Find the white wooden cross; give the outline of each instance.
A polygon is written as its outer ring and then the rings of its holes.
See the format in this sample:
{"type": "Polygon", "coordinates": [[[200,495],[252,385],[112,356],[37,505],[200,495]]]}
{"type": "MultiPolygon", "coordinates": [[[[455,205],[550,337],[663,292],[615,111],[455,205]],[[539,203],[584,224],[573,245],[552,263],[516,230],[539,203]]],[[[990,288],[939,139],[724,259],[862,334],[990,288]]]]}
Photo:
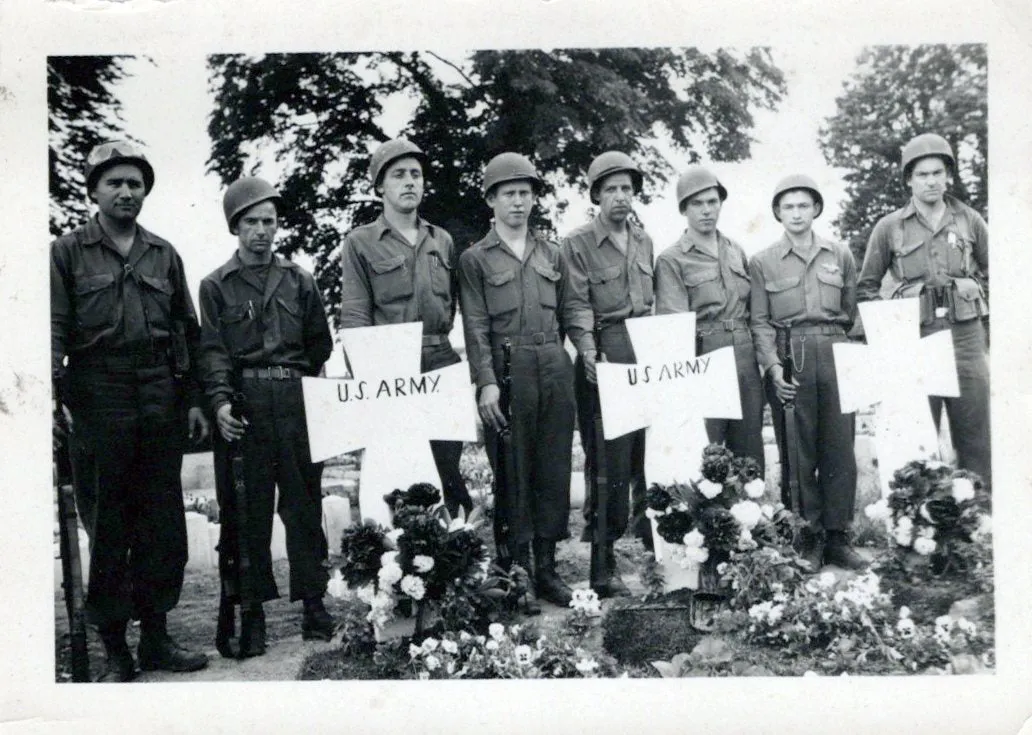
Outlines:
{"type": "Polygon", "coordinates": [[[430,448],[429,440],[476,441],[476,408],[467,365],[462,363],[423,373],[420,368],[422,326],[420,322],[343,330],[341,337],[352,368],[352,379],[303,378],[303,391],[312,462],[365,448],[359,484],[359,506],[362,517],[389,526],[389,512],[382,495],[423,481],[442,486],[430,448]]]}
{"type": "Polygon", "coordinates": [[[938,436],[928,403],[928,396],[959,397],[959,389],[951,331],[945,330],[921,339],[919,321],[919,298],[863,302],[859,307],[867,339],[867,345],[844,343],[835,344],[833,348],[842,413],[849,413],[875,404],[875,442],[883,498],[889,494],[889,483],[895,470],[916,459],[939,458],[938,436]]]}

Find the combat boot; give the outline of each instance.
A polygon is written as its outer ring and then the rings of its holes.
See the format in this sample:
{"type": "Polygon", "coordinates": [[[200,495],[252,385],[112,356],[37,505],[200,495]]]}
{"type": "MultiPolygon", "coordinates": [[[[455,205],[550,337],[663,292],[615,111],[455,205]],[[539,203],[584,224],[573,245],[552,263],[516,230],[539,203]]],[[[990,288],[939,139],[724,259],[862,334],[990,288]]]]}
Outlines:
{"type": "Polygon", "coordinates": [[[245,658],[263,655],[266,651],[266,622],[263,608],[261,603],[251,603],[242,607],[241,620],[241,633],[239,641],[239,658],[245,658]]]}
{"type": "Polygon", "coordinates": [[[104,670],[99,676],[96,681],[100,683],[118,683],[131,681],[136,675],[135,663],[125,638],[126,622],[101,627],[99,632],[103,643],[106,655],[106,665],[104,670]]]}
{"type": "Polygon", "coordinates": [[[825,562],[847,570],[859,571],[867,568],[867,563],[855,550],[851,545],[845,531],[829,531],[827,545],[824,551],[824,558],[825,562]]]}
{"type": "Polygon", "coordinates": [[[535,578],[535,584],[538,597],[564,608],[568,607],[572,597],[572,590],[558,575],[555,568],[555,560],[556,544],[555,540],[535,539],[534,544],[535,578]]]}
{"type": "Polygon", "coordinates": [[[207,666],[208,660],[204,653],[187,649],[175,642],[168,634],[166,628],[166,619],[164,613],[141,618],[141,634],[138,652],[140,669],[144,671],[160,670],[174,672],[187,672],[199,670],[207,666]]]}
{"type": "Polygon", "coordinates": [[[607,582],[608,594],[609,597],[627,597],[631,596],[631,592],[622,580],[619,573],[613,541],[607,543],[605,556],[606,560],[606,569],[608,576],[607,582]]]}
{"type": "Polygon", "coordinates": [[[825,537],[823,532],[810,529],[804,529],[802,533],[802,542],[799,551],[801,560],[807,564],[809,573],[816,573],[820,571],[825,561],[825,537]]]}
{"type": "Polygon", "coordinates": [[[535,582],[532,575],[531,562],[531,549],[529,543],[516,543],[515,562],[526,572],[527,578],[527,584],[521,602],[523,606],[523,612],[527,615],[539,615],[542,611],[535,594],[535,582]]]}
{"type": "Polygon", "coordinates": [[[302,640],[317,640],[330,641],[334,634],[336,626],[335,621],[325,608],[321,596],[308,598],[303,600],[304,610],[302,624],[302,640]]]}

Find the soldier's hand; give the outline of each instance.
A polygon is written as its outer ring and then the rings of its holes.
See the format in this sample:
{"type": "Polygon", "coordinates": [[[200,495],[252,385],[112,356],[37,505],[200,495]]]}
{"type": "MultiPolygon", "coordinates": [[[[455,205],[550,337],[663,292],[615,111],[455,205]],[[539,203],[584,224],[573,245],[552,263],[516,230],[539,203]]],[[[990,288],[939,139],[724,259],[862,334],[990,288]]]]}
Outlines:
{"type": "Polygon", "coordinates": [[[583,362],[585,370],[585,376],[589,383],[596,384],[597,380],[596,365],[596,358],[597,354],[595,350],[589,350],[583,354],[583,362]]]}
{"type": "Polygon", "coordinates": [[[216,421],[220,432],[224,439],[231,442],[239,439],[244,436],[246,425],[246,421],[238,420],[232,416],[232,405],[228,403],[219,407],[216,416],[216,421]]]}
{"type": "Polygon", "coordinates": [[[784,403],[794,400],[797,392],[798,383],[793,379],[791,383],[784,380],[783,373],[783,367],[780,365],[775,365],[770,368],[770,375],[778,398],[784,403]]]}
{"type": "Polygon", "coordinates": [[[494,384],[490,384],[485,386],[481,389],[478,404],[478,410],[481,418],[485,425],[489,426],[496,431],[501,431],[507,424],[506,420],[500,405],[500,390],[498,386],[494,384]]]}
{"type": "Polygon", "coordinates": [[[203,410],[198,407],[191,407],[188,412],[188,423],[191,441],[195,444],[199,444],[205,440],[208,436],[210,431],[209,423],[204,415],[203,410]]]}

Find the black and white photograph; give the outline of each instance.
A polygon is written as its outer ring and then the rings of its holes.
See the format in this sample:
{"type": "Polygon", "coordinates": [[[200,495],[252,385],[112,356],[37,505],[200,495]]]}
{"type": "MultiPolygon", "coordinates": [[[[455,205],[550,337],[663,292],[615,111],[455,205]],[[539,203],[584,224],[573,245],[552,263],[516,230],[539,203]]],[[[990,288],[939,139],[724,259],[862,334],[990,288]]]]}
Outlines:
{"type": "Polygon", "coordinates": [[[161,30],[162,6],[46,10],[59,32],[31,53],[31,85],[2,67],[6,106],[31,89],[35,109],[16,111],[49,156],[21,155],[4,128],[4,148],[31,186],[18,187],[29,263],[0,260],[16,346],[0,363],[8,471],[29,496],[10,541],[36,599],[7,629],[33,646],[7,676],[49,691],[56,713],[15,694],[8,702],[23,717],[99,728],[122,718],[100,702],[136,702],[131,716],[155,731],[244,730],[244,719],[213,718],[222,682],[238,687],[253,730],[364,721],[368,731],[508,732],[520,717],[541,731],[621,731],[651,722],[655,731],[828,731],[817,700],[856,718],[833,726],[848,731],[1016,732],[1027,716],[1028,687],[1027,554],[1019,539],[1029,505],[1027,335],[1020,320],[1030,185],[1017,162],[1030,146],[1013,69],[1020,26],[1032,31],[1029,12],[1003,9],[975,32],[880,33],[875,11],[851,16],[865,31],[851,35],[846,19],[755,9],[754,28],[693,26],[690,8],[658,6],[644,33],[618,3],[543,3],[520,18],[455,1],[402,32],[370,10],[304,15],[298,30],[263,40],[253,16],[233,28],[233,8],[175,10],[161,30]],[[310,721],[276,709],[273,685],[320,710],[310,721]],[[170,29],[217,16],[226,25],[179,44],[170,29]],[[575,17],[596,20],[606,32],[560,27],[575,17]],[[161,711],[187,691],[196,711],[161,711]],[[575,681],[498,684],[505,679],[575,681]]]}

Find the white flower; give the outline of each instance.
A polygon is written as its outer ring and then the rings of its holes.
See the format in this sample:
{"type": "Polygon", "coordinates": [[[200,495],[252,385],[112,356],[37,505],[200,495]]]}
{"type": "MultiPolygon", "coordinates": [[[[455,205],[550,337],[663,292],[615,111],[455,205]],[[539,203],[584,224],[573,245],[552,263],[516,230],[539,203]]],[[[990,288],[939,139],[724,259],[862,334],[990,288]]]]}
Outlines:
{"type": "Polygon", "coordinates": [[[975,496],[975,489],[972,482],[966,478],[961,477],[953,479],[952,485],[952,494],[954,498],[958,503],[973,499],[975,496]]]}
{"type": "Polygon", "coordinates": [[[378,573],[378,580],[381,589],[390,589],[396,583],[401,580],[404,575],[402,568],[397,563],[391,563],[381,567],[378,573]]]}
{"type": "Polygon", "coordinates": [[[956,622],[956,627],[969,636],[974,636],[977,629],[975,624],[965,618],[959,618],[956,622]]]}
{"type": "Polygon", "coordinates": [[[653,520],[665,514],[665,511],[658,511],[652,508],[646,508],[645,512],[645,516],[650,519],[653,520]]]}
{"type": "Polygon", "coordinates": [[[902,638],[912,638],[914,635],[916,630],[916,626],[914,622],[911,618],[907,617],[899,620],[896,625],[896,629],[902,638]]]}
{"type": "Polygon", "coordinates": [[[413,575],[405,575],[401,580],[400,587],[402,592],[406,594],[413,599],[418,601],[423,599],[426,592],[425,584],[421,578],[413,575]]]}
{"type": "Polygon", "coordinates": [[[460,642],[467,642],[474,637],[466,631],[464,630],[459,633],[460,642]]]}
{"type": "Polygon", "coordinates": [[[464,530],[473,530],[473,526],[467,523],[465,519],[461,517],[459,517],[452,520],[447,529],[449,533],[464,530]]]}
{"type": "Polygon", "coordinates": [[[455,672],[455,662],[450,660],[446,664],[446,671],[449,676],[453,675],[455,672]]]}
{"type": "Polygon", "coordinates": [[[489,636],[496,641],[500,641],[504,636],[505,631],[503,625],[499,623],[492,623],[489,627],[489,636]]]}
{"type": "Polygon", "coordinates": [[[723,491],[723,485],[711,481],[707,479],[703,479],[698,482],[698,487],[701,494],[708,499],[712,499],[718,496],[723,491]]]}
{"type": "Polygon", "coordinates": [[[576,662],[575,667],[577,671],[584,675],[594,672],[598,667],[598,663],[592,659],[588,658],[581,659],[576,662]]]}
{"type": "Polygon", "coordinates": [[[930,538],[920,537],[913,542],[913,547],[916,552],[922,555],[928,555],[934,552],[937,546],[936,542],[930,538]]]}
{"type": "Polygon", "coordinates": [[[498,642],[495,640],[490,640],[485,644],[485,648],[489,651],[496,651],[498,648],[498,642]]]}
{"type": "Polygon", "coordinates": [[[725,574],[727,570],[729,565],[725,562],[720,562],[717,566],[717,573],[721,575],[725,574]]]}
{"type": "Polygon", "coordinates": [[[731,515],[745,528],[750,530],[756,526],[762,515],[759,505],[753,501],[747,500],[738,502],[730,508],[731,515]]]}
{"type": "Polygon", "coordinates": [[[836,579],[834,573],[829,571],[827,571],[820,574],[818,578],[818,585],[822,588],[828,589],[835,585],[836,579]]]}
{"type": "Polygon", "coordinates": [[[336,599],[341,599],[345,597],[347,592],[348,587],[339,569],[334,569],[333,574],[327,584],[327,591],[330,596],[336,599]]]}
{"type": "Polygon", "coordinates": [[[386,534],[386,538],[389,544],[393,548],[397,548],[398,541],[400,537],[404,534],[404,529],[398,528],[390,530],[386,534]]]}
{"type": "Polygon", "coordinates": [[[532,659],[532,650],[528,645],[522,644],[515,647],[514,652],[514,657],[519,665],[526,665],[530,663],[532,659]]]}
{"type": "Polygon", "coordinates": [[[972,534],[975,539],[986,539],[992,532],[992,521],[990,516],[985,514],[980,514],[978,517],[978,525],[972,534]]]}
{"type": "Polygon", "coordinates": [[[453,655],[458,653],[458,646],[456,642],[451,640],[446,639],[441,642],[441,646],[445,652],[453,655]]]}
{"type": "Polygon", "coordinates": [[[891,509],[886,498],[880,498],[877,502],[867,505],[864,511],[866,517],[873,521],[884,521],[891,517],[891,509]]]}
{"type": "Polygon", "coordinates": [[[698,565],[703,563],[709,559],[709,550],[705,547],[686,547],[684,550],[683,561],[680,565],[685,569],[693,565],[698,565]]]}
{"type": "Polygon", "coordinates": [[[419,657],[422,653],[422,648],[410,643],[409,646],[409,654],[412,659],[419,657]]]}
{"type": "Polygon", "coordinates": [[[893,535],[897,544],[901,546],[910,546],[913,540],[913,523],[910,518],[904,516],[898,520],[893,529],[893,535]]]}
{"type": "Polygon", "coordinates": [[[765,492],[765,482],[762,478],[757,478],[745,484],[744,489],[748,497],[753,499],[757,499],[763,496],[765,492]]]}
{"type": "Polygon", "coordinates": [[[423,662],[426,667],[428,671],[433,671],[440,667],[441,663],[437,657],[433,655],[429,655],[424,658],[423,662]]]}
{"type": "Polygon", "coordinates": [[[357,590],[356,594],[360,601],[364,602],[365,604],[372,605],[374,597],[376,596],[374,585],[371,583],[361,587],[357,590]]]}
{"type": "Polygon", "coordinates": [[[422,648],[424,652],[430,653],[436,650],[439,645],[439,641],[435,638],[431,637],[424,640],[422,644],[422,648]]]}
{"type": "Polygon", "coordinates": [[[684,535],[682,543],[687,547],[693,547],[697,548],[703,546],[705,542],[705,537],[701,532],[694,528],[692,531],[684,535]]]}
{"type": "Polygon", "coordinates": [[[900,619],[905,619],[910,618],[911,614],[910,608],[904,605],[900,607],[898,615],[900,619]]]}
{"type": "Polygon", "coordinates": [[[774,506],[768,503],[760,505],[763,516],[769,519],[773,519],[775,511],[774,506]]]}
{"type": "Polygon", "coordinates": [[[413,559],[413,565],[418,573],[424,573],[429,572],[434,566],[435,562],[432,557],[425,555],[416,555],[413,559]]]}
{"type": "Polygon", "coordinates": [[[388,566],[396,563],[396,559],[398,555],[398,551],[388,551],[381,554],[380,562],[381,567],[388,566]]]}
{"type": "Polygon", "coordinates": [[[420,671],[418,676],[420,680],[427,680],[431,677],[430,676],[429,672],[425,671],[420,671]]]}
{"type": "Polygon", "coordinates": [[[934,538],[936,534],[936,530],[934,526],[923,526],[918,529],[917,536],[919,538],[923,538],[930,539],[934,538]]]}
{"type": "Polygon", "coordinates": [[[741,530],[737,543],[737,548],[742,551],[747,551],[758,547],[758,545],[755,541],[750,530],[743,527],[741,530]]]}

